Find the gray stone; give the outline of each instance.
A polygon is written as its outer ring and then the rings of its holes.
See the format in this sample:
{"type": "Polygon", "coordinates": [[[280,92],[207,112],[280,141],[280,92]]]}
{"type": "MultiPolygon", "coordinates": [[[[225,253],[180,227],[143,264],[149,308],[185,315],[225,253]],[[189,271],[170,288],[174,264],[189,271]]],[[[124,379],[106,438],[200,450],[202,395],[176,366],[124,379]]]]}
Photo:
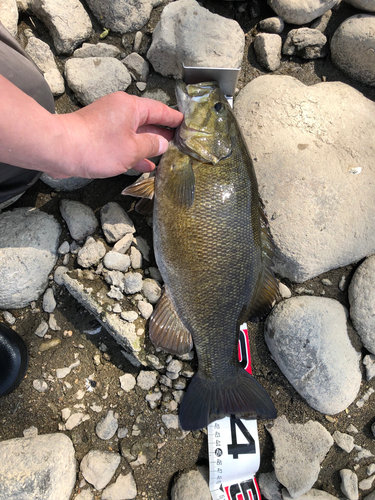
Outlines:
{"type": "Polygon", "coordinates": [[[284,55],[296,55],[306,59],[313,59],[323,57],[327,54],[326,45],[327,39],[323,33],[317,29],[303,28],[295,29],[290,31],[284,44],[282,51],[284,55]]]}
{"type": "Polygon", "coordinates": [[[82,474],[86,481],[93,485],[98,490],[103,489],[111,480],[121,460],[120,454],[96,450],[90,450],[83,458],[80,466],[82,474]]]}
{"type": "Polygon", "coordinates": [[[104,256],[106,254],[106,250],[104,245],[101,241],[97,241],[89,235],[83,247],[78,251],[77,261],[79,265],[85,268],[91,267],[97,265],[104,256]]]}
{"type": "Polygon", "coordinates": [[[154,371],[146,371],[142,370],[139,374],[137,378],[137,384],[141,389],[145,390],[149,390],[156,385],[158,378],[158,372],[154,371]]]}
{"type": "Polygon", "coordinates": [[[138,313],[134,311],[125,311],[121,313],[120,317],[126,321],[130,322],[134,322],[138,317],[138,313]]]}
{"type": "Polygon", "coordinates": [[[131,265],[134,270],[139,269],[142,267],[142,255],[140,251],[136,248],[135,247],[131,247],[130,256],[131,261],[131,265]]]}
{"type": "Polygon", "coordinates": [[[148,261],[150,261],[150,248],[147,242],[143,237],[139,236],[135,237],[137,238],[133,238],[133,242],[138,250],[142,253],[143,257],[148,261]]]}
{"type": "Polygon", "coordinates": [[[178,415],[168,414],[164,415],[162,415],[162,420],[167,429],[178,429],[179,427],[179,420],[178,415]]]}
{"type": "Polygon", "coordinates": [[[122,272],[126,272],[130,266],[131,261],[129,256],[125,254],[117,253],[119,252],[109,251],[105,256],[103,262],[104,266],[108,269],[122,272]]]}
{"type": "Polygon", "coordinates": [[[351,281],[349,288],[350,316],[354,326],[364,345],[372,354],[375,354],[375,254],[365,260],[357,269],[351,281]]]}
{"type": "Polygon", "coordinates": [[[323,33],[325,32],[328,26],[330,20],[332,16],[332,10],[329,10],[322,16],[316,19],[310,26],[311,29],[315,29],[318,30],[323,33]]]}
{"type": "Polygon", "coordinates": [[[240,67],[242,60],[245,40],[243,31],[237,22],[214,14],[203,8],[194,0],[180,0],[169,4],[164,8],[160,20],[153,33],[153,38],[151,46],[146,56],[155,70],[165,76],[182,77],[182,64],[189,66],[221,67],[234,68],[240,67]]]}
{"type": "Polygon", "coordinates": [[[63,275],[70,270],[67,267],[63,266],[59,266],[55,269],[54,276],[54,280],[56,283],[56,284],[60,285],[60,286],[64,284],[63,279],[63,275]]]}
{"type": "Polygon", "coordinates": [[[347,19],[341,24],[334,34],[331,41],[331,57],[334,64],[342,71],[354,79],[371,86],[375,86],[375,53],[372,33],[374,32],[375,26],[375,19],[374,15],[366,14],[358,14],[347,19]]]}
{"type": "Polygon", "coordinates": [[[14,38],[17,34],[18,15],[18,11],[17,4],[16,0],[3,0],[1,4],[0,17],[1,22],[14,38]]]}
{"type": "Polygon", "coordinates": [[[353,450],[354,446],[354,438],[351,436],[347,434],[339,432],[340,431],[335,431],[333,435],[333,438],[336,444],[341,448],[348,453],[349,453],[353,450]]]}
{"type": "Polygon", "coordinates": [[[173,485],[171,493],[171,500],[189,500],[194,498],[194,500],[211,500],[211,496],[208,484],[208,471],[206,467],[198,467],[197,471],[191,471],[180,476],[176,483],[173,485]]]}
{"type": "Polygon", "coordinates": [[[153,8],[161,4],[163,0],[132,0],[131,4],[128,0],[87,0],[88,5],[98,20],[104,27],[109,28],[113,31],[123,33],[133,32],[139,30],[148,22],[153,8]]]}
{"type": "Polygon", "coordinates": [[[133,239],[133,235],[132,233],[128,233],[115,243],[113,250],[120,253],[125,253],[130,247],[133,239]]]}
{"type": "Polygon", "coordinates": [[[366,367],[366,375],[367,381],[371,380],[375,375],[375,355],[369,354],[371,355],[366,355],[363,360],[363,363],[366,367]]]}
{"type": "Polygon", "coordinates": [[[308,492],[317,480],[320,470],[320,465],[333,444],[333,440],[330,434],[322,425],[317,422],[309,421],[305,424],[289,424],[285,416],[276,418],[273,425],[265,426],[272,437],[275,449],[274,464],[276,476],[279,482],[287,488],[289,493],[292,498],[296,498],[308,492]]]}
{"type": "Polygon", "coordinates": [[[281,56],[282,38],[277,34],[261,33],[255,36],[254,43],[254,48],[257,59],[260,65],[269,71],[273,71],[277,70],[280,66],[281,62],[281,56]]]}
{"type": "Polygon", "coordinates": [[[358,488],[363,491],[363,490],[367,490],[371,488],[375,479],[375,475],[373,476],[363,480],[358,483],[358,488]]]}
{"type": "Polygon", "coordinates": [[[139,310],[141,314],[144,319],[148,319],[151,315],[153,311],[153,307],[149,302],[140,300],[137,305],[139,310]]]}
{"type": "Polygon", "coordinates": [[[135,232],[134,224],[126,212],[118,203],[110,202],[103,207],[100,212],[101,222],[103,232],[108,243],[114,243],[123,238],[126,234],[135,232]]]}
{"type": "Polygon", "coordinates": [[[110,44],[104,43],[91,44],[89,43],[84,43],[81,47],[75,50],[72,57],[82,58],[91,57],[108,57],[115,58],[120,57],[121,50],[115,46],[110,44]]]}
{"type": "Polygon", "coordinates": [[[178,374],[181,372],[183,365],[183,364],[181,361],[174,359],[172,360],[171,360],[167,366],[167,371],[171,373],[175,373],[178,374]]]}
{"type": "Polygon", "coordinates": [[[92,25],[89,17],[83,6],[79,0],[70,0],[68,3],[63,0],[29,0],[29,7],[37,17],[41,19],[47,27],[53,39],[57,54],[71,54],[75,48],[87,39],[88,39],[92,31],[92,25]]]}
{"type": "Polygon", "coordinates": [[[117,479],[116,482],[107,487],[103,492],[101,496],[101,500],[129,500],[134,499],[137,495],[137,490],[136,483],[131,472],[126,475],[120,474],[117,479]]]}
{"type": "Polygon", "coordinates": [[[284,29],[284,21],[279,17],[273,17],[271,18],[266,18],[259,22],[258,27],[260,31],[263,31],[269,33],[281,34],[284,29]]]}
{"type": "Polygon", "coordinates": [[[374,0],[345,0],[346,2],[347,3],[359,9],[370,12],[375,12],[375,5],[373,1],[374,0]]]}
{"type": "Polygon", "coordinates": [[[300,25],[308,23],[319,17],[338,3],[338,0],[311,0],[302,2],[299,0],[267,0],[267,2],[277,14],[280,17],[287,23],[300,25]]]}
{"type": "Polygon", "coordinates": [[[41,338],[43,338],[47,332],[48,330],[48,323],[44,320],[42,319],[40,323],[36,329],[34,333],[37,336],[41,338]]]}
{"type": "Polygon", "coordinates": [[[18,438],[0,442],[0,456],[2,457],[0,465],[0,500],[18,499],[37,500],[69,500],[76,481],[76,467],[75,452],[72,442],[66,435],[60,433],[41,435],[29,438],[18,438]]]}
{"type": "Polygon", "coordinates": [[[347,468],[340,470],[341,481],[342,481],[340,486],[342,491],[346,497],[350,500],[358,500],[359,496],[358,491],[358,479],[355,473],[347,468]]]}
{"type": "Polygon", "coordinates": [[[77,412],[77,413],[70,415],[65,424],[65,429],[69,431],[75,428],[79,425],[86,420],[90,418],[88,415],[81,412],[77,412]]]}
{"type": "Polygon", "coordinates": [[[3,311],[3,313],[4,321],[10,325],[12,325],[16,322],[16,318],[8,311],[3,311]]]}
{"type": "Polygon", "coordinates": [[[322,413],[331,415],[345,410],[355,399],[360,388],[361,380],[361,373],[359,367],[360,354],[355,351],[350,342],[347,331],[345,310],[339,302],[329,298],[301,296],[292,298],[278,304],[267,318],[265,326],[265,339],[272,355],[281,370],[300,395],[305,398],[309,405],[322,413]]]}
{"type": "Polygon", "coordinates": [[[106,281],[107,283],[116,287],[121,291],[123,292],[124,290],[124,276],[122,272],[115,270],[110,270],[110,271],[103,273],[106,281]]]}
{"type": "Polygon", "coordinates": [[[31,35],[28,39],[28,43],[25,49],[27,53],[33,60],[43,74],[50,87],[52,93],[56,96],[64,93],[65,89],[64,80],[58,69],[52,52],[48,44],[31,35]]]}
{"type": "Polygon", "coordinates": [[[44,379],[35,379],[33,382],[33,386],[35,390],[41,393],[43,393],[47,391],[48,390],[48,386],[44,379]]]}
{"type": "Polygon", "coordinates": [[[68,241],[64,241],[60,246],[58,249],[58,253],[61,255],[65,255],[65,254],[69,253],[70,249],[70,246],[68,241]]]}
{"type": "MultiPolygon", "coordinates": [[[[315,489],[311,489],[306,493],[297,498],[299,499],[297,500],[338,500],[338,497],[336,497],[324,491],[315,489]]],[[[285,490],[282,491],[282,496],[283,500],[292,500],[293,497],[285,490]]],[[[270,500],[274,500],[273,498],[270,500]]]]}
{"type": "Polygon", "coordinates": [[[149,65],[146,60],[141,57],[138,53],[134,52],[125,58],[123,62],[130,72],[136,81],[146,82],[149,72],[149,65]]]}
{"type": "Polygon", "coordinates": [[[143,33],[141,31],[137,31],[137,32],[135,35],[133,49],[133,51],[138,53],[140,50],[142,42],[143,37],[143,33]]]}
{"type": "Polygon", "coordinates": [[[353,263],[375,252],[375,219],[373,215],[373,159],[375,155],[375,124],[373,118],[375,111],[375,104],[351,87],[339,82],[329,82],[308,86],[289,76],[268,75],[256,78],[241,90],[234,104],[235,113],[253,159],[261,196],[266,205],[271,231],[278,251],[274,260],[276,272],[282,276],[299,283],[333,269],[353,263]],[[330,158],[330,169],[322,159],[330,158]],[[353,121],[353,108],[358,119],[353,121]]]}
{"type": "Polygon", "coordinates": [[[282,298],[287,299],[291,297],[292,296],[292,292],[291,291],[287,286],[280,282],[279,284],[279,288],[280,294],[282,298]]]}
{"type": "Polygon", "coordinates": [[[136,380],[134,376],[128,373],[126,373],[119,378],[121,387],[125,392],[129,392],[134,388],[136,384],[136,380]]]}
{"type": "Polygon", "coordinates": [[[89,179],[76,177],[72,177],[63,179],[55,179],[44,172],[40,178],[41,182],[42,181],[49,186],[60,191],[66,191],[68,192],[80,189],[91,183],[93,179],[89,179]]]}
{"type": "Polygon", "coordinates": [[[261,493],[263,497],[269,500],[282,500],[282,497],[280,491],[281,486],[279,482],[276,477],[275,471],[268,473],[260,473],[258,478],[258,482],[261,493]]]}
{"type": "Polygon", "coordinates": [[[0,214],[0,309],[16,309],[24,307],[33,300],[37,300],[47,287],[49,275],[57,259],[57,251],[61,229],[59,224],[52,216],[33,208],[17,208],[0,214]]]}
{"type": "Polygon", "coordinates": [[[124,283],[124,289],[125,293],[130,294],[134,294],[140,292],[142,289],[142,275],[139,273],[134,273],[130,272],[125,274],[124,283]]]}
{"type": "Polygon", "coordinates": [[[60,211],[63,218],[67,223],[70,234],[72,238],[78,241],[85,240],[89,235],[93,234],[98,226],[98,221],[92,209],[88,206],[78,201],[63,199],[60,204],[60,211]]]}
{"type": "Polygon", "coordinates": [[[371,396],[375,391],[371,386],[360,399],[356,402],[356,406],[359,408],[362,408],[367,401],[368,401],[371,396]]]}
{"type": "Polygon", "coordinates": [[[52,288],[48,288],[45,293],[44,292],[42,306],[44,311],[48,313],[52,313],[55,310],[56,306],[56,301],[54,297],[53,289],[52,288]]]}
{"type": "Polygon", "coordinates": [[[112,438],[115,434],[118,428],[118,419],[114,415],[112,410],[109,410],[105,418],[100,421],[97,425],[95,430],[98,437],[103,440],[108,440],[112,438]]]}
{"type": "Polygon", "coordinates": [[[151,304],[153,304],[157,303],[161,295],[162,290],[160,286],[155,280],[151,279],[145,279],[144,281],[143,279],[142,289],[143,293],[147,299],[151,304]]]}
{"type": "Polygon", "coordinates": [[[87,58],[72,58],[68,60],[65,65],[65,76],[69,86],[75,94],[77,98],[83,105],[87,105],[93,102],[97,99],[111,93],[118,91],[125,91],[131,83],[131,78],[130,74],[126,68],[118,59],[109,57],[89,57],[87,58]]]}

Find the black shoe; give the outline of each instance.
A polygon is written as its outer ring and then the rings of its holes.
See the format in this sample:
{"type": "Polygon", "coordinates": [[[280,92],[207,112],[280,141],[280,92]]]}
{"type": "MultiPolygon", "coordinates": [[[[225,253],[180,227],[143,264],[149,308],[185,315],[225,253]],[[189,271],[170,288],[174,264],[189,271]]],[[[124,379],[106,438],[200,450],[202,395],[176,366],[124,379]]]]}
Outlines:
{"type": "Polygon", "coordinates": [[[0,323],[0,397],[8,394],[14,390],[20,383],[25,376],[28,365],[28,353],[26,345],[22,338],[10,328],[3,323],[0,323]]]}

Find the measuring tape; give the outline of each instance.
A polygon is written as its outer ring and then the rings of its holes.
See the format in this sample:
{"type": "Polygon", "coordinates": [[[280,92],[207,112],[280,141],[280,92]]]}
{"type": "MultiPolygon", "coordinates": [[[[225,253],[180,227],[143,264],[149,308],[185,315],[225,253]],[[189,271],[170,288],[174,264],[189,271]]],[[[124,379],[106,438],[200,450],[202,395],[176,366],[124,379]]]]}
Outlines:
{"type": "MultiPolygon", "coordinates": [[[[208,425],[209,466],[210,474],[209,484],[212,500],[261,500],[260,490],[254,476],[260,466],[260,457],[257,420],[240,420],[233,415],[214,422],[208,425]]],[[[240,328],[238,350],[240,363],[248,373],[252,374],[249,342],[247,324],[243,323],[240,328]]]]}

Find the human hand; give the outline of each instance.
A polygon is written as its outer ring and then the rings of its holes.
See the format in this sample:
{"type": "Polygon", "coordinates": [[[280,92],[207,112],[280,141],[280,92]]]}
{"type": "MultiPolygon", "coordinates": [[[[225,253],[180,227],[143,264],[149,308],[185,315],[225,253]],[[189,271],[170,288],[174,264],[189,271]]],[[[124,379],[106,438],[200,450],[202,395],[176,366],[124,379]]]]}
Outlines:
{"type": "Polygon", "coordinates": [[[121,92],[116,92],[107,95],[78,111],[63,115],[54,115],[54,119],[58,122],[61,129],[61,158],[55,165],[51,165],[45,172],[56,178],[76,177],[95,178],[104,178],[118,175],[131,168],[144,172],[153,170],[156,166],[147,158],[163,154],[167,149],[169,140],[173,138],[174,131],[162,127],[168,127],[175,128],[181,123],[183,116],[180,112],[172,109],[157,101],[145,98],[141,98],[121,92]]]}

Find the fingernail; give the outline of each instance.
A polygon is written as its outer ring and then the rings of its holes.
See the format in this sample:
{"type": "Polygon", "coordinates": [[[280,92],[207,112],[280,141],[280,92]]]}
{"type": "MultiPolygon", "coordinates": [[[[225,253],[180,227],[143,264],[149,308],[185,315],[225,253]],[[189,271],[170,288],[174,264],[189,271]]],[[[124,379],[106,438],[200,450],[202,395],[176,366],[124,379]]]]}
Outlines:
{"type": "Polygon", "coordinates": [[[164,153],[165,153],[168,148],[169,143],[168,142],[164,137],[160,136],[159,137],[159,147],[158,154],[156,155],[160,155],[164,153]]]}

